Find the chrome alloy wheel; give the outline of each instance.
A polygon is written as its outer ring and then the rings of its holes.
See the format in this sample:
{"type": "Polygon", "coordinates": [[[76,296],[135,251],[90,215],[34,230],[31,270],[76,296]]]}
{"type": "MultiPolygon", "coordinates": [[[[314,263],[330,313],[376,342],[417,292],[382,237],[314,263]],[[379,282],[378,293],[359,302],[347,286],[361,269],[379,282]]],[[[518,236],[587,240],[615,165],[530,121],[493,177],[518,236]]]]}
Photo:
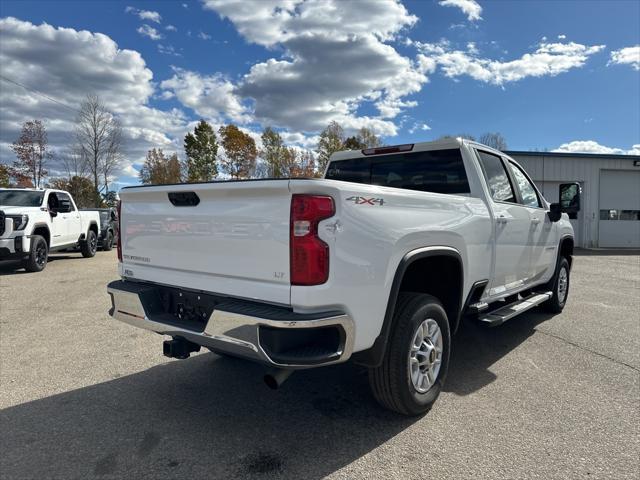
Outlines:
{"type": "Polygon", "coordinates": [[[437,323],[434,319],[429,318],[422,322],[415,332],[412,342],[408,360],[412,384],[418,393],[426,393],[435,383],[439,373],[442,361],[443,343],[441,330],[437,323]]]}
{"type": "Polygon", "coordinates": [[[563,304],[567,296],[568,286],[568,274],[567,269],[563,267],[559,272],[557,292],[558,299],[559,303],[563,304]]]}
{"type": "Polygon", "coordinates": [[[94,253],[97,251],[97,236],[93,235],[90,239],[90,246],[89,244],[90,250],[93,254],[94,253]]]}

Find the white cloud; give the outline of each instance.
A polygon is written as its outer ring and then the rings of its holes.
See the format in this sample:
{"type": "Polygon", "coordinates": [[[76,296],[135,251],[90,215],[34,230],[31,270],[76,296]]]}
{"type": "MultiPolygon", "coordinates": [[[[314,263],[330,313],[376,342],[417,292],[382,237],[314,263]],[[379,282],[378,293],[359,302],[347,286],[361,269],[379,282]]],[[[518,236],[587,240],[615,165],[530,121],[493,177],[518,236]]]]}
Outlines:
{"type": "Polygon", "coordinates": [[[581,153],[604,154],[617,154],[640,155],[640,144],[635,144],[628,150],[604,146],[592,140],[588,140],[584,141],[572,141],[561,145],[552,152],[573,153],[581,153]]]}
{"type": "Polygon", "coordinates": [[[170,24],[168,25],[164,28],[168,31],[176,32],[178,28],[173,25],[170,24]]]}
{"type": "Polygon", "coordinates": [[[561,34],[556,37],[561,40],[562,40],[566,39],[566,35],[562,34],[561,34]]]}
{"type": "Polygon", "coordinates": [[[637,46],[628,47],[617,50],[611,52],[609,64],[627,64],[631,66],[634,70],[640,70],[640,45],[635,45],[637,46]]]}
{"type": "Polygon", "coordinates": [[[417,131],[427,131],[431,130],[431,128],[428,124],[424,123],[414,123],[413,126],[407,131],[411,134],[413,134],[417,131]]]}
{"type": "MultiPolygon", "coordinates": [[[[87,94],[96,93],[104,103],[122,122],[125,136],[125,160],[123,167],[142,160],[148,148],[159,147],[176,150],[189,124],[182,110],[161,111],[146,105],[154,94],[153,74],[138,51],[122,49],[109,37],[103,34],[64,28],[56,28],[47,24],[36,25],[10,17],[0,19],[0,63],[3,75],[60,102],[70,108],[64,107],[21,87],[2,81],[0,91],[0,145],[13,142],[17,137],[23,122],[36,118],[45,121],[50,145],[57,151],[65,150],[73,141],[74,122],[79,104],[87,94]]],[[[7,162],[13,157],[4,149],[0,149],[0,159],[7,162]]],[[[61,170],[59,159],[55,159],[50,169],[54,174],[61,170]]]]}
{"type": "Polygon", "coordinates": [[[453,7],[459,8],[466,16],[469,21],[473,21],[482,20],[481,14],[482,12],[482,7],[474,0],[442,0],[438,3],[442,6],[453,7]]]}
{"type": "Polygon", "coordinates": [[[212,37],[209,35],[201,31],[200,31],[197,36],[201,39],[204,40],[210,40],[212,37]]]}
{"type": "Polygon", "coordinates": [[[137,29],[137,31],[141,36],[146,36],[155,41],[164,38],[164,37],[159,31],[152,27],[146,24],[145,24],[141,26],[137,29]]]}
{"type": "Polygon", "coordinates": [[[517,59],[509,61],[492,60],[480,57],[475,45],[465,51],[452,49],[448,42],[444,41],[436,44],[413,42],[416,47],[428,58],[432,59],[442,70],[447,77],[454,78],[465,75],[480,81],[497,85],[518,81],[528,77],[554,76],[583,66],[590,56],[602,50],[604,45],[588,46],[572,42],[566,43],[551,43],[541,42],[533,53],[527,53],[517,59]]]}
{"type": "Polygon", "coordinates": [[[251,120],[247,110],[236,93],[234,84],[219,74],[208,76],[174,67],[174,75],[160,84],[161,88],[173,94],[184,105],[195,111],[199,116],[211,118],[221,122],[226,116],[237,122],[244,123],[251,120]]]}
{"type": "Polygon", "coordinates": [[[125,13],[131,13],[138,16],[141,20],[146,21],[151,21],[157,23],[161,23],[162,18],[160,14],[155,11],[141,10],[130,6],[125,7],[125,13]]]}
{"type": "Polygon", "coordinates": [[[176,51],[174,47],[172,45],[168,45],[158,44],[158,52],[162,54],[173,56],[178,56],[178,57],[182,56],[182,54],[176,51]]]}
{"type": "Polygon", "coordinates": [[[283,51],[283,55],[255,64],[238,84],[237,92],[241,97],[253,99],[255,118],[263,123],[298,131],[312,132],[323,128],[331,120],[340,121],[346,129],[369,126],[381,135],[394,135],[398,129],[390,119],[418,103],[403,98],[420,91],[433,64],[401,56],[390,43],[401,30],[413,26],[418,19],[396,0],[382,0],[368,3],[364,16],[361,2],[343,2],[336,0],[264,0],[260,1],[232,0],[205,0],[205,7],[216,11],[222,17],[230,20],[247,41],[283,51]],[[379,110],[380,116],[362,116],[357,113],[364,104],[372,104],[379,110]]]}

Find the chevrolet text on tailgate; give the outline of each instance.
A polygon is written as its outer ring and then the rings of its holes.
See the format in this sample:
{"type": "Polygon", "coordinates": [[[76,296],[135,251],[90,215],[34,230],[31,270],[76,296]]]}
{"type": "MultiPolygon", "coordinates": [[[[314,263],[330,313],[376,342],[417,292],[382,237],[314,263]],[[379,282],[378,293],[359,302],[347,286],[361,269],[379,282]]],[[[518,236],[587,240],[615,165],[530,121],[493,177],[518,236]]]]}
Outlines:
{"type": "Polygon", "coordinates": [[[272,368],[264,380],[275,389],[296,369],[313,368],[352,360],[368,367],[373,396],[385,407],[410,416],[427,412],[441,391],[449,365],[452,338],[464,316],[476,318],[481,324],[496,326],[537,305],[559,313],[567,300],[574,239],[567,213],[579,211],[579,184],[560,185],[561,204],[549,204],[520,166],[505,154],[477,143],[454,139],[444,141],[340,152],[332,156],[323,179],[292,179],[219,182],[125,188],[121,191],[119,253],[121,279],[108,285],[112,301],[111,315],[118,320],[171,337],[162,344],[165,356],[183,359],[202,348],[259,362],[272,368]]]}

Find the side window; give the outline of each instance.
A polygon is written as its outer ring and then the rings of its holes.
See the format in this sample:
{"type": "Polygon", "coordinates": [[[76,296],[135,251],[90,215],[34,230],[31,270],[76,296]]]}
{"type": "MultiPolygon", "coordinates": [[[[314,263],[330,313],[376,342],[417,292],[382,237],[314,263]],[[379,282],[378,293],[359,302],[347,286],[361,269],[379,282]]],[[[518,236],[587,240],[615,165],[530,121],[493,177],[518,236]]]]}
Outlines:
{"type": "Polygon", "coordinates": [[[495,201],[516,203],[516,197],[503,163],[500,157],[486,152],[477,151],[486,181],[492,196],[495,201]]]}
{"type": "Polygon", "coordinates": [[[522,202],[525,206],[532,207],[542,207],[535,189],[522,170],[517,165],[510,161],[509,163],[512,170],[522,198],[522,202]]]}
{"type": "Polygon", "coordinates": [[[59,207],[59,208],[62,207],[62,211],[71,212],[75,211],[72,201],[68,194],[60,192],[56,193],[58,201],[59,207]]]}

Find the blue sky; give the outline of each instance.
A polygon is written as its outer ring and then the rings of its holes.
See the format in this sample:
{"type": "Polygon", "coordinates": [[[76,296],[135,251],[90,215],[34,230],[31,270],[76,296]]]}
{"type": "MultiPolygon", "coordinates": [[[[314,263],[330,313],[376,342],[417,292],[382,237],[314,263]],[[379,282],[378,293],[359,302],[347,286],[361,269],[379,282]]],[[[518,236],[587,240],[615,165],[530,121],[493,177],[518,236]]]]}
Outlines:
{"type": "Polygon", "coordinates": [[[0,91],[0,159],[12,161],[8,145],[15,139],[21,123],[31,118],[45,118],[53,147],[62,151],[71,142],[73,111],[86,93],[97,92],[123,121],[128,138],[127,159],[116,181],[131,184],[147,149],[157,147],[181,153],[182,137],[200,117],[217,125],[231,121],[256,134],[266,125],[278,126],[290,143],[313,148],[318,129],[334,118],[350,131],[364,125],[378,131],[388,144],[428,140],[446,134],[501,131],[511,149],[540,149],[640,154],[640,1],[566,1],[382,0],[341,2],[292,0],[151,2],[111,1],[3,1],[0,5],[0,91]],[[70,109],[46,99],[42,94],[59,101],[70,109]],[[32,90],[7,82],[7,78],[32,90]]]}

